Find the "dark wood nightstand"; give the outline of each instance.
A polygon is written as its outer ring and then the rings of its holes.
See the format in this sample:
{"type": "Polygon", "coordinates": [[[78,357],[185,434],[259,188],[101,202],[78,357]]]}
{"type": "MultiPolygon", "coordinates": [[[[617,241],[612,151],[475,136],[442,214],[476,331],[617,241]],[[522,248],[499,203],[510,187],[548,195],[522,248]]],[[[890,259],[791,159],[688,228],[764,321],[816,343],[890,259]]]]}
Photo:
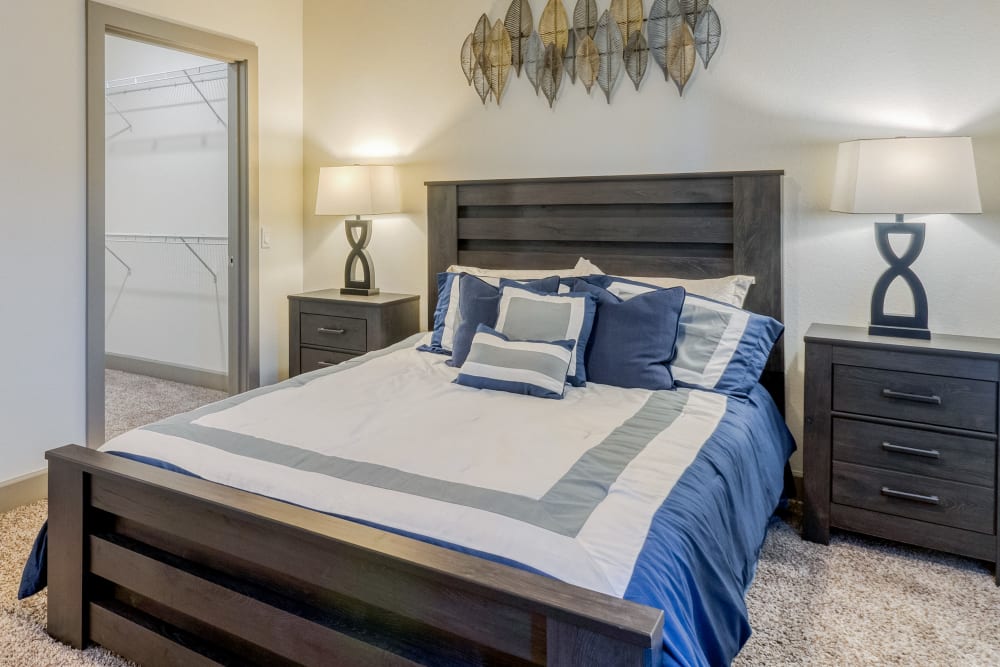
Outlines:
{"type": "Polygon", "coordinates": [[[291,376],[334,365],[365,353],[389,346],[419,331],[419,295],[383,293],[372,296],[343,295],[336,289],[309,292],[289,296],[289,372],[291,376]]]}
{"type": "Polygon", "coordinates": [[[927,342],[872,336],[861,328],[813,324],[806,336],[804,464],[804,538],[827,544],[832,527],[941,550],[997,563],[1000,558],[998,515],[998,383],[1000,379],[1000,340],[940,335],[927,342]]]}

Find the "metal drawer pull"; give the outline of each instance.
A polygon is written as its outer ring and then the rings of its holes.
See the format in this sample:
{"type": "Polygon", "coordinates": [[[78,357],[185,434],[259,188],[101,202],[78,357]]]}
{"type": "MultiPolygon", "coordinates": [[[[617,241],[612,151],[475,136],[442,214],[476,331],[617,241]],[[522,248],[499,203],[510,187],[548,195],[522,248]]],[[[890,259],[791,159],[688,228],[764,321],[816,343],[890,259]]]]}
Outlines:
{"type": "Polygon", "coordinates": [[[347,331],[344,329],[332,329],[320,327],[316,330],[320,333],[324,334],[341,335],[347,331]]]}
{"type": "Polygon", "coordinates": [[[914,501],[934,505],[940,505],[940,498],[937,496],[930,496],[907,492],[892,489],[888,487],[881,487],[881,494],[890,497],[914,501]]]}
{"type": "Polygon", "coordinates": [[[887,442],[882,442],[882,449],[889,452],[938,459],[940,458],[940,452],[937,450],[931,450],[915,448],[897,445],[887,442]]]}
{"type": "Polygon", "coordinates": [[[900,392],[894,391],[885,387],[882,391],[882,395],[884,398],[939,405],[943,404],[940,396],[934,395],[925,395],[900,392]]]}
{"type": "Polygon", "coordinates": [[[331,362],[319,361],[318,360],[317,364],[322,367],[331,367],[337,365],[337,364],[331,362]]]}

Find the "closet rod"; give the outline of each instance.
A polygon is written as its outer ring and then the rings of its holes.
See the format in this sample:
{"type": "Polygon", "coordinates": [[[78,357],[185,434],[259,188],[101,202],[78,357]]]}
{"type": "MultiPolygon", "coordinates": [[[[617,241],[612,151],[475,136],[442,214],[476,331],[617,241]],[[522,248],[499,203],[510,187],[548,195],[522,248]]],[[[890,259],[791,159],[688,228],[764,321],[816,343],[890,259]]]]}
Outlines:
{"type": "Polygon", "coordinates": [[[181,235],[114,233],[107,233],[105,236],[108,241],[143,243],[176,244],[213,245],[228,245],[228,236],[198,235],[181,235]]]}

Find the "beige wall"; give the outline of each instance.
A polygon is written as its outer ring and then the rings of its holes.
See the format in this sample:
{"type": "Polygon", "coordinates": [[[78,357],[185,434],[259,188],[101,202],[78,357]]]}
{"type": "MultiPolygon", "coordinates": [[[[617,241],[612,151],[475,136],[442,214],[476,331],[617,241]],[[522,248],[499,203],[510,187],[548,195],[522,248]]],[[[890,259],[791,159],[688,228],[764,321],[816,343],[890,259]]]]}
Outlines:
{"type": "MultiPolygon", "coordinates": [[[[383,290],[425,291],[425,180],[779,168],[785,170],[785,306],[788,342],[789,422],[797,436],[801,433],[803,359],[801,338],[810,322],[866,324],[871,290],[883,267],[873,244],[871,218],[828,213],[837,142],[860,137],[960,133],[974,135],[986,215],[931,219],[926,250],[915,268],[928,289],[934,331],[980,335],[1000,335],[997,285],[1000,280],[1000,192],[992,186],[1000,176],[1000,47],[994,33],[1000,22],[1000,5],[993,0],[967,0],[960,11],[946,11],[930,0],[853,0],[830,2],[713,0],[723,20],[724,40],[709,71],[699,70],[682,98],[651,67],[639,93],[623,79],[609,107],[598,90],[589,99],[580,85],[565,88],[552,111],[525,80],[512,80],[501,105],[484,108],[459,71],[459,46],[482,11],[495,20],[506,12],[507,0],[360,1],[304,0],[305,288],[340,286],[347,247],[341,220],[312,216],[318,167],[352,162],[399,163],[404,167],[406,215],[378,218],[372,248],[383,290]]],[[[537,16],[545,2],[531,0],[537,16]]]]}
{"type": "MultiPolygon", "coordinates": [[[[0,62],[0,87],[5,91],[0,111],[0,481],[44,467],[43,451],[66,443],[84,443],[85,197],[85,4],[83,0],[5,0],[0,3],[0,62]]],[[[302,288],[302,9],[301,0],[118,0],[118,5],[255,42],[259,47],[260,217],[272,236],[272,250],[260,251],[261,382],[272,382],[287,370],[286,295],[302,288]]]]}

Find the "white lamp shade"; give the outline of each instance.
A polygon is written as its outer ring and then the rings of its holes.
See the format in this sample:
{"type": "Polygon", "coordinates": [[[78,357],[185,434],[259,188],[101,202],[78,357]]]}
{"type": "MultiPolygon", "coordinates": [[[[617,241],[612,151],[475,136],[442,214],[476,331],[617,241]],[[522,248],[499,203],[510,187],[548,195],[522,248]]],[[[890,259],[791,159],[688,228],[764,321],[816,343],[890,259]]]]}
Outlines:
{"type": "Polygon", "coordinates": [[[831,210],[848,213],[895,214],[981,213],[982,209],[971,137],[936,137],[932,138],[902,138],[853,141],[840,144],[831,210]]]}
{"type": "Polygon", "coordinates": [[[320,172],[315,213],[319,215],[370,215],[400,212],[401,208],[399,180],[395,168],[391,166],[344,166],[320,168],[320,172]]]}

